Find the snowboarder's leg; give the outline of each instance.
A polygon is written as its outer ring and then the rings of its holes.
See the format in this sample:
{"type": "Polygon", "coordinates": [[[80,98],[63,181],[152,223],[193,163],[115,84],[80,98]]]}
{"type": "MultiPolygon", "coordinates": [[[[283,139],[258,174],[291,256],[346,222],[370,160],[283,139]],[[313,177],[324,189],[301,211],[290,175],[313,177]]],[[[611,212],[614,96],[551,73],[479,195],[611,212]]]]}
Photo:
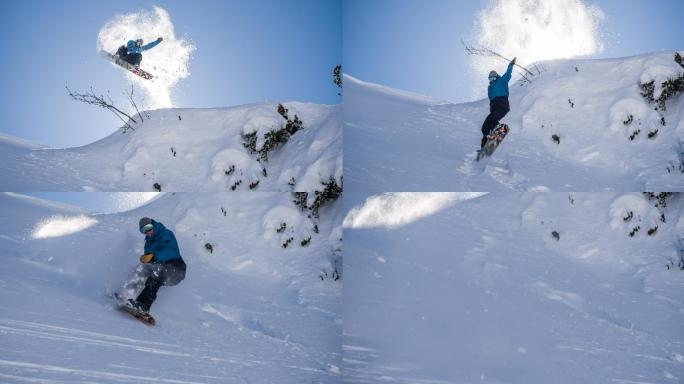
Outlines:
{"type": "Polygon", "coordinates": [[[502,118],[508,113],[510,109],[509,105],[508,98],[504,96],[494,98],[490,103],[490,113],[485,120],[481,128],[483,135],[481,143],[481,148],[483,148],[487,140],[487,136],[497,125],[502,118]]]}
{"type": "Polygon", "coordinates": [[[138,53],[136,54],[126,54],[126,55],[122,57],[122,59],[130,64],[135,66],[139,66],[142,59],[142,54],[138,53]]]}
{"type": "Polygon", "coordinates": [[[165,267],[163,275],[164,279],[163,281],[163,285],[168,286],[172,286],[176,285],[182,281],[185,277],[186,271],[186,265],[182,259],[174,259],[165,263],[165,267]]]}
{"type": "Polygon", "coordinates": [[[481,130],[483,135],[481,143],[481,148],[483,148],[487,140],[487,136],[496,125],[498,121],[494,119],[494,112],[490,112],[490,114],[488,115],[483,123],[481,130]]]}
{"type": "Polygon", "coordinates": [[[128,62],[135,66],[139,66],[142,60],[142,54],[140,53],[136,53],[138,54],[133,54],[128,56],[132,59],[128,62]]]}
{"type": "Polygon", "coordinates": [[[157,276],[153,274],[146,279],[145,287],[136,299],[136,303],[140,309],[148,313],[152,304],[156,299],[157,293],[159,289],[163,284],[161,279],[157,276]]]}
{"type": "Polygon", "coordinates": [[[149,312],[150,307],[156,299],[157,293],[161,286],[171,286],[176,285],[185,278],[186,266],[182,259],[170,261],[160,265],[152,266],[148,273],[148,277],[145,283],[145,287],[139,295],[134,304],[145,312],[149,312]]]}

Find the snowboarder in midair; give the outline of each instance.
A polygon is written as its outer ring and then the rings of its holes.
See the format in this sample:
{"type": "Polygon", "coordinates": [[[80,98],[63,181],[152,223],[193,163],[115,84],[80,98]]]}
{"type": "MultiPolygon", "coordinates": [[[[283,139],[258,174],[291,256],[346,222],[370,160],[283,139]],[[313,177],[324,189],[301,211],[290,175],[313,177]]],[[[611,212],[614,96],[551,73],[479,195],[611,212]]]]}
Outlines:
{"type": "Polygon", "coordinates": [[[140,261],[144,264],[143,273],[146,278],[144,288],[135,300],[129,299],[129,303],[136,309],[147,313],[155,299],[161,286],[175,286],[185,278],[186,270],[186,265],[181,257],[175,235],[161,223],[147,217],[142,217],[139,222],[139,231],[145,235],[144,255],[140,256],[140,261]]]}
{"type": "Polygon", "coordinates": [[[502,118],[509,112],[510,108],[508,98],[509,93],[508,84],[511,78],[513,65],[515,64],[516,58],[513,58],[503,76],[499,76],[495,70],[490,71],[489,76],[488,96],[490,101],[490,112],[483,123],[481,130],[483,135],[480,151],[482,150],[487,140],[487,136],[497,125],[502,118]]]}
{"type": "Polygon", "coordinates": [[[129,40],[125,46],[123,45],[118,49],[116,53],[120,58],[134,66],[139,67],[142,60],[142,52],[150,49],[154,47],[160,43],[163,39],[162,37],[158,37],[158,39],[146,45],[143,45],[143,39],[129,40]]]}

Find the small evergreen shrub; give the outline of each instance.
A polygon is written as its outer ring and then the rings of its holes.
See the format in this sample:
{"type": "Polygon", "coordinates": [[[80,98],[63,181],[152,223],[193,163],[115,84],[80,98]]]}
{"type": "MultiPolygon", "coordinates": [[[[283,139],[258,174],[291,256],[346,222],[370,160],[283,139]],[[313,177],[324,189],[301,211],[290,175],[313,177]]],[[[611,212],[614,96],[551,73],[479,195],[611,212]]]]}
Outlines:
{"type": "Polygon", "coordinates": [[[287,225],[284,221],[276,230],[277,233],[281,233],[286,230],[287,226],[287,225]]]}

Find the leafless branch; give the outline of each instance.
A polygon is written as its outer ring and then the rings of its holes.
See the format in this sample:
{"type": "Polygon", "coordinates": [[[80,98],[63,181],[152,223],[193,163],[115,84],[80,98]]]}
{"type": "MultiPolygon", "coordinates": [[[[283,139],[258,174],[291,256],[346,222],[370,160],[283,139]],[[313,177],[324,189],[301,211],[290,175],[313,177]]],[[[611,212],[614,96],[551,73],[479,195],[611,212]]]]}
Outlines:
{"type": "MultiPolygon", "coordinates": [[[[512,61],[511,60],[487,47],[466,44],[463,40],[461,40],[466,52],[471,55],[490,57],[497,57],[509,62],[512,61]]],[[[514,65],[519,67],[531,76],[536,76],[526,68],[516,63],[514,65]]]]}
{"type": "Polygon", "coordinates": [[[142,115],[139,110],[134,98],[134,87],[135,86],[131,85],[130,93],[126,93],[126,95],[129,101],[135,109],[137,114],[142,122],[144,122],[144,119],[142,115]]]}
{"type": "Polygon", "coordinates": [[[77,101],[107,109],[116,115],[124,124],[127,129],[134,129],[123,117],[127,118],[134,123],[138,124],[135,119],[115,106],[111,98],[108,94],[106,98],[103,94],[97,95],[91,86],[86,93],[72,92],[69,87],[65,85],[68,95],[73,99],[77,101]]]}

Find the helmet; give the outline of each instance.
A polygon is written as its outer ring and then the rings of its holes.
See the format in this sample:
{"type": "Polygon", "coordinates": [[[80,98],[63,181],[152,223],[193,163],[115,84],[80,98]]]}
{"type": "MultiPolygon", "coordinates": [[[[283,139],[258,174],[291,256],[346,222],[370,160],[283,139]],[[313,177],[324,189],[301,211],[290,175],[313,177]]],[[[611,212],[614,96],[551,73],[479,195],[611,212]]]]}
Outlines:
{"type": "Polygon", "coordinates": [[[145,233],[147,230],[151,229],[152,225],[152,221],[151,219],[147,217],[144,217],[140,219],[139,224],[139,231],[140,229],[141,233],[145,233]]]}
{"type": "Polygon", "coordinates": [[[497,72],[493,70],[489,73],[488,77],[490,80],[491,81],[493,79],[497,78],[499,76],[497,72]]]}

